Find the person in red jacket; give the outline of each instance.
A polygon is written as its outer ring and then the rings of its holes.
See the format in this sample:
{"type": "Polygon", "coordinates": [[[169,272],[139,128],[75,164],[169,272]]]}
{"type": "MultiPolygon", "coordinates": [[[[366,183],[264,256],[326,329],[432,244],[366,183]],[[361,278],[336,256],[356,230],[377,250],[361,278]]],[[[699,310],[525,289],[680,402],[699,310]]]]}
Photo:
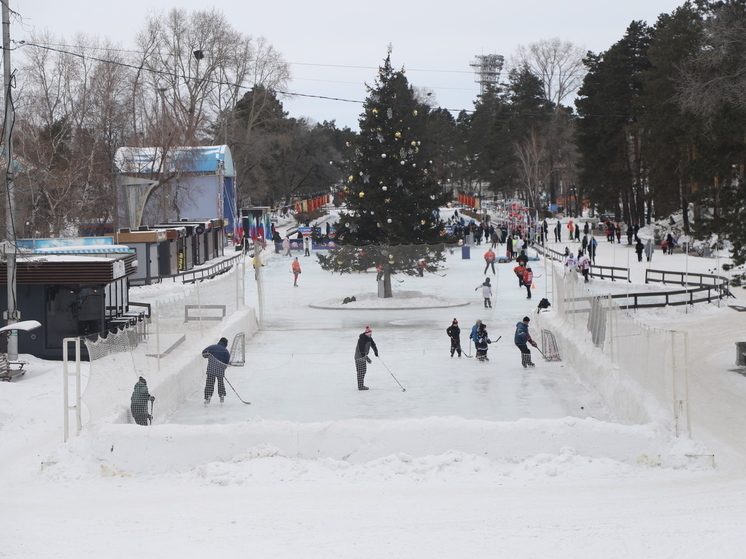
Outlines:
{"type": "Polygon", "coordinates": [[[496,256],[491,248],[484,254],[484,258],[486,263],[485,269],[483,273],[486,274],[490,266],[492,266],[493,275],[496,275],[494,264],[496,256]]]}
{"type": "Polygon", "coordinates": [[[523,272],[523,284],[527,289],[527,299],[531,299],[531,291],[533,279],[533,273],[531,268],[527,267],[523,272]]]}
{"type": "Polygon", "coordinates": [[[297,283],[298,277],[300,275],[301,271],[301,267],[297,257],[296,256],[294,260],[292,263],[292,272],[294,276],[294,287],[298,287],[297,283]]]}

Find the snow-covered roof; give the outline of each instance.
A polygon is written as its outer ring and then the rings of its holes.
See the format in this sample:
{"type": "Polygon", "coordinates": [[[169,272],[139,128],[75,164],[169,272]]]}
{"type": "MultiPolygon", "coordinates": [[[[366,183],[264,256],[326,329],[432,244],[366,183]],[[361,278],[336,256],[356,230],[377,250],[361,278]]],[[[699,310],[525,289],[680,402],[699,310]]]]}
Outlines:
{"type": "Polygon", "coordinates": [[[34,249],[31,254],[96,254],[119,253],[133,253],[135,250],[125,245],[75,245],[73,246],[47,247],[34,249]]]}
{"type": "Polygon", "coordinates": [[[161,147],[123,147],[118,149],[115,155],[115,167],[120,174],[152,174],[164,172],[198,173],[210,173],[215,174],[222,173],[226,176],[236,176],[230,148],[225,144],[216,146],[174,147],[165,152],[161,147]]]}

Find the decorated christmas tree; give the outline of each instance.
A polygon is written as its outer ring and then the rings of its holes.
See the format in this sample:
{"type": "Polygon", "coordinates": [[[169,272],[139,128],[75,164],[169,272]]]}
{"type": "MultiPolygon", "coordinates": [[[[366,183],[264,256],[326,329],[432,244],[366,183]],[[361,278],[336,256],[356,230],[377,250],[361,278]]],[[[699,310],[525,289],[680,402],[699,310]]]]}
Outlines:
{"type": "Polygon", "coordinates": [[[444,258],[443,224],[438,211],[450,198],[450,193],[444,193],[433,174],[425,132],[429,108],[417,102],[403,70],[396,71],[392,68],[389,53],[367,98],[359,121],[360,131],[355,141],[348,146],[351,151],[349,174],[344,192],[346,208],[340,215],[337,232],[340,247],[318,257],[323,268],[334,272],[349,273],[378,268],[382,273],[385,297],[391,297],[391,275],[395,273],[418,274],[422,271],[434,271],[444,258]]]}

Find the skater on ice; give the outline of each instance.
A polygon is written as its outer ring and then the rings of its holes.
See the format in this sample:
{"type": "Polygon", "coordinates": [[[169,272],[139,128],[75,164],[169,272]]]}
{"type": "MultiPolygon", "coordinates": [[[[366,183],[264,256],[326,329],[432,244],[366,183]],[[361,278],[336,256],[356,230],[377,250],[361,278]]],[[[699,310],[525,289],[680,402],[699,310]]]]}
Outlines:
{"type": "Polygon", "coordinates": [[[294,287],[296,287],[299,285],[297,283],[299,275],[301,274],[301,267],[297,257],[296,256],[294,260],[292,263],[292,271],[294,278],[294,287]]]}
{"type": "Polygon", "coordinates": [[[226,393],[224,382],[225,371],[228,363],[230,362],[230,353],[227,347],[228,342],[227,338],[223,337],[216,344],[209,346],[203,350],[202,356],[208,359],[207,371],[206,372],[207,378],[204,392],[205,400],[205,405],[209,404],[213,394],[216,378],[218,383],[218,394],[221,402],[223,404],[226,393]]]}
{"type": "Polygon", "coordinates": [[[156,399],[148,393],[149,392],[146,381],[141,375],[138,381],[135,385],[131,398],[131,405],[130,409],[133,417],[138,425],[148,425],[148,420],[152,420],[152,416],[148,412],[148,402],[152,402],[156,399]]]}
{"type": "Polygon", "coordinates": [[[484,324],[483,323],[480,319],[477,319],[475,324],[472,326],[469,338],[471,342],[476,343],[477,335],[478,330],[480,325],[484,324]]]}
{"type": "Polygon", "coordinates": [[[528,267],[524,269],[522,277],[522,284],[526,287],[527,291],[527,300],[532,298],[531,294],[531,290],[533,285],[533,273],[532,268],[528,267]]]}
{"type": "Polygon", "coordinates": [[[490,248],[484,255],[484,259],[486,263],[485,269],[483,273],[486,274],[490,266],[492,267],[492,271],[494,276],[496,274],[495,267],[494,263],[495,263],[496,256],[493,250],[490,248]]]}
{"type": "Polygon", "coordinates": [[[529,326],[530,318],[526,315],[522,321],[516,324],[516,330],[514,340],[515,345],[519,348],[521,352],[522,364],[524,368],[535,366],[531,358],[531,353],[527,346],[530,343],[533,347],[537,347],[537,344],[532,339],[529,332],[529,326]]]}
{"type": "Polygon", "coordinates": [[[489,278],[486,278],[484,282],[475,288],[475,292],[476,291],[481,288],[482,290],[482,295],[484,299],[484,308],[492,308],[491,302],[492,292],[490,280],[489,278]]]}
{"type": "Polygon", "coordinates": [[[376,344],[372,337],[372,330],[367,325],[365,331],[359,336],[354,355],[357,375],[358,390],[368,390],[369,388],[364,385],[364,378],[367,371],[367,364],[372,363],[372,361],[368,356],[371,347],[376,357],[378,357],[378,352],[376,344]]]}
{"type": "Polygon", "coordinates": [[[447,328],[446,331],[451,341],[450,351],[450,355],[452,358],[457,351],[459,359],[462,354],[462,350],[460,344],[460,330],[457,319],[454,318],[450,327],[447,328]]]}
{"type": "Polygon", "coordinates": [[[475,345],[476,349],[476,358],[481,361],[489,361],[488,356],[487,358],[488,344],[492,343],[487,332],[486,325],[482,323],[479,326],[476,333],[475,345]]]}

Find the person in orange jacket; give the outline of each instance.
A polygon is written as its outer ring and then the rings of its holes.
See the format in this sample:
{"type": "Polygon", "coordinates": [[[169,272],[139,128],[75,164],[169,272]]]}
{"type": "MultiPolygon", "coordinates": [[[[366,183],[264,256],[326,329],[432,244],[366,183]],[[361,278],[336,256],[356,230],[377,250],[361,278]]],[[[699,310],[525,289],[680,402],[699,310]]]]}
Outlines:
{"type": "Polygon", "coordinates": [[[296,256],[294,260],[292,263],[292,272],[294,276],[294,287],[298,287],[297,283],[298,277],[300,275],[301,271],[301,267],[297,257],[296,256]]]}
{"type": "Polygon", "coordinates": [[[519,287],[523,287],[523,279],[524,273],[526,269],[523,264],[520,264],[514,268],[514,272],[518,279],[519,283],[519,287]]]}
{"type": "Polygon", "coordinates": [[[494,265],[496,256],[491,248],[484,254],[484,258],[486,263],[485,269],[483,273],[486,274],[490,266],[492,266],[492,271],[494,276],[496,273],[494,265]]]}
{"type": "Polygon", "coordinates": [[[527,299],[531,299],[531,291],[533,279],[533,273],[531,268],[527,267],[523,272],[523,276],[522,278],[523,284],[527,289],[527,299]]]}

